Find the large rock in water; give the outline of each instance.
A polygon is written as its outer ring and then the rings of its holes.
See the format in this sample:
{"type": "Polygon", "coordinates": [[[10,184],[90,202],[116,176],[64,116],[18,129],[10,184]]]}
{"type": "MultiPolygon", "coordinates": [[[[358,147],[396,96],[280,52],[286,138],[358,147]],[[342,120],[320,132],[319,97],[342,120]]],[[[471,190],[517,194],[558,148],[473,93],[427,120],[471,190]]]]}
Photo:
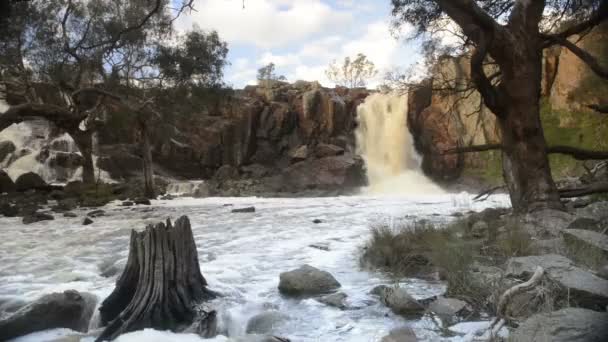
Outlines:
{"type": "Polygon", "coordinates": [[[553,254],[546,255],[519,257],[509,259],[506,271],[506,276],[514,277],[527,280],[534,272],[537,266],[543,267],[547,275],[553,280],[563,287],[564,295],[568,297],[571,304],[587,308],[599,310],[604,310],[608,304],[608,281],[586,271],[574,265],[572,261],[564,256],[553,254]]]}
{"type": "Polygon", "coordinates": [[[278,288],[281,293],[289,295],[314,295],[327,293],[335,290],[341,286],[339,282],[329,273],[308,265],[304,265],[297,269],[290,271],[281,273],[278,288]]]}
{"type": "Polygon", "coordinates": [[[530,341],[541,342],[596,342],[608,341],[608,313],[604,312],[600,312],[579,308],[566,308],[555,312],[538,314],[531,317],[519,326],[509,337],[509,342],[526,342],[530,341]]]}
{"type": "Polygon", "coordinates": [[[48,184],[37,174],[32,172],[28,172],[21,175],[15,180],[16,190],[21,192],[29,190],[43,190],[48,189],[48,184]]]}
{"type": "Polygon", "coordinates": [[[15,145],[10,141],[4,141],[0,142],[0,163],[10,154],[14,152],[16,149],[15,145]]]}
{"type": "Polygon", "coordinates": [[[414,342],[418,341],[415,332],[411,328],[407,327],[402,327],[404,328],[399,328],[391,330],[389,334],[382,338],[381,342],[414,342]]]}
{"type": "Polygon", "coordinates": [[[289,318],[285,315],[277,311],[267,311],[256,315],[249,319],[246,329],[246,333],[251,334],[267,334],[272,332],[275,326],[283,322],[289,318]]]}
{"type": "Polygon", "coordinates": [[[87,293],[80,293],[74,290],[69,290],[62,293],[54,293],[43,296],[34,302],[22,308],[5,320],[0,321],[0,341],[10,339],[43,330],[59,328],[66,328],[82,332],[86,332],[97,301],[96,297],[87,293]]]}
{"type": "Polygon", "coordinates": [[[0,193],[8,193],[13,192],[17,189],[15,184],[7,173],[2,170],[0,170],[0,193]]]}
{"type": "Polygon", "coordinates": [[[394,312],[397,314],[408,315],[413,315],[422,313],[425,309],[418,301],[408,294],[406,290],[400,287],[392,287],[381,285],[374,288],[371,293],[379,296],[380,301],[394,312]]]}
{"type": "Polygon", "coordinates": [[[364,185],[365,181],[365,177],[363,161],[357,157],[346,155],[327,157],[310,161],[304,161],[296,163],[291,166],[284,172],[283,177],[286,183],[291,185],[294,190],[319,189],[337,189],[352,188],[364,185]]]}

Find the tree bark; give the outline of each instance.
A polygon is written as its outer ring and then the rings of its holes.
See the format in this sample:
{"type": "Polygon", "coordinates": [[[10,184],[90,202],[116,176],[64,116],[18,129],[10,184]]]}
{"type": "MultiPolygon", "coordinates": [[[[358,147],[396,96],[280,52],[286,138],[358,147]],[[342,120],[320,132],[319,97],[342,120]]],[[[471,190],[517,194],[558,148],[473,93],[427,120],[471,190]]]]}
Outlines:
{"type": "Polygon", "coordinates": [[[78,129],[74,132],[68,132],[73,139],[79,150],[83,158],[82,173],[82,180],[84,184],[93,184],[96,182],[95,177],[93,157],[92,155],[93,151],[92,136],[92,132],[88,131],[82,131],[78,129]]]}
{"type": "MultiPolygon", "coordinates": [[[[132,230],[129,255],[126,266],[112,293],[102,304],[99,310],[103,325],[108,325],[96,341],[113,340],[121,334],[146,328],[165,330],[178,331],[188,327],[201,315],[200,309],[197,305],[216,296],[212,291],[206,289],[207,283],[200,271],[197,251],[189,221],[186,216],[181,216],[172,227],[170,220],[166,224],[160,223],[155,226],[150,225],[141,233],[132,230]]],[[[216,317],[214,311],[204,313],[206,322],[203,326],[213,329],[216,317]]]]}
{"type": "Polygon", "coordinates": [[[540,117],[540,105],[542,62],[542,50],[538,47],[539,43],[534,39],[527,36],[514,43],[511,61],[501,63],[503,78],[499,88],[505,101],[504,113],[497,116],[502,135],[503,157],[503,175],[508,188],[514,212],[527,212],[545,208],[563,209],[557,189],[551,175],[546,143],[540,117]]]}
{"type": "Polygon", "coordinates": [[[141,143],[143,164],[144,186],[144,190],[146,198],[155,198],[155,189],[153,167],[152,159],[151,146],[148,134],[147,126],[145,123],[141,123],[141,143]]]}

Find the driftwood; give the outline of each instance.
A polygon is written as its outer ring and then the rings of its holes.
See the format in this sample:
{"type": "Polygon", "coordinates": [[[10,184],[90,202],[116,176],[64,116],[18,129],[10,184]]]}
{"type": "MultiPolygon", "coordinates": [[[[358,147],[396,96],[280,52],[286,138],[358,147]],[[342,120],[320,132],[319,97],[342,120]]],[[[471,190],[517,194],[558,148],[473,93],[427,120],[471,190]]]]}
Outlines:
{"type": "Polygon", "coordinates": [[[216,317],[214,311],[201,311],[200,304],[217,296],[206,288],[207,283],[200,271],[197,250],[188,218],[182,215],[173,227],[168,219],[166,224],[160,223],[155,226],[150,225],[142,232],[131,231],[130,249],[126,267],[117,282],[114,290],[102,304],[100,310],[102,325],[107,326],[96,341],[112,340],[124,333],[145,328],[155,328],[161,330],[181,331],[197,322],[199,326],[208,327],[206,332],[198,332],[204,335],[209,335],[209,329],[213,329],[216,317]],[[205,321],[201,325],[201,316],[205,321]]]}
{"type": "Polygon", "coordinates": [[[495,337],[505,324],[507,319],[506,314],[507,306],[512,297],[518,294],[535,288],[541,281],[544,275],[544,270],[541,266],[537,266],[536,270],[530,279],[524,283],[518,284],[508,289],[500,296],[497,308],[497,317],[493,320],[488,330],[475,340],[491,340],[495,337]]]}

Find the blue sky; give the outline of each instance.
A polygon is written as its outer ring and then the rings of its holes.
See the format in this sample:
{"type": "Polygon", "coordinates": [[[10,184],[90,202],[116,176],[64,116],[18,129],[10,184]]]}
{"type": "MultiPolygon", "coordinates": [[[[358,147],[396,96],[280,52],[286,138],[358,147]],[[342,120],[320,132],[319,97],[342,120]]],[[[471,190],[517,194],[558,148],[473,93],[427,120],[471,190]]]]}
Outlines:
{"type": "Polygon", "coordinates": [[[390,0],[247,0],[243,10],[241,0],[196,0],[195,5],[196,11],[179,19],[178,26],[181,30],[186,30],[195,24],[204,29],[215,29],[223,39],[228,42],[230,51],[228,58],[231,64],[225,71],[225,80],[234,87],[240,88],[248,84],[255,84],[255,77],[258,68],[270,62],[276,63],[278,73],[286,76],[289,81],[304,80],[317,80],[326,86],[333,86],[325,77],[324,71],[333,60],[355,55],[360,52],[366,54],[376,65],[380,71],[379,76],[368,85],[372,87],[380,83],[385,72],[396,67],[405,67],[417,61],[419,57],[415,44],[397,40],[390,34],[390,0]]]}

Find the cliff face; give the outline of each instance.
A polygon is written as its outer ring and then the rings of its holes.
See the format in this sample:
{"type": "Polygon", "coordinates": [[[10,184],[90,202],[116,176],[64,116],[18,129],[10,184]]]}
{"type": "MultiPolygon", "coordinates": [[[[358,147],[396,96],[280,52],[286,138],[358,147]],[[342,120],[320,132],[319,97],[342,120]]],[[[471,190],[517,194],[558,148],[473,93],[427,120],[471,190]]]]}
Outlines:
{"type": "MultiPolygon", "coordinates": [[[[280,82],[263,82],[257,86],[249,86],[217,101],[214,105],[175,121],[174,125],[166,124],[152,133],[154,144],[154,158],[159,170],[174,176],[192,179],[211,179],[219,187],[239,187],[233,183],[239,180],[249,179],[257,186],[272,192],[318,189],[329,190],[361,185],[364,181],[362,161],[354,153],[354,132],[357,106],[368,96],[368,91],[361,89],[323,88],[316,82],[298,82],[291,84],[280,82]]],[[[139,172],[138,157],[131,144],[112,145],[111,131],[106,141],[101,141],[103,166],[114,176],[119,177],[133,175],[139,172]],[[132,171],[125,170],[125,165],[132,165],[132,171]]]]}
{"type": "MultiPolygon", "coordinates": [[[[455,57],[448,56],[440,59],[432,73],[432,77],[410,90],[408,120],[410,129],[414,137],[416,146],[423,157],[423,171],[436,181],[449,182],[454,181],[464,174],[500,181],[501,175],[499,152],[488,152],[462,155],[443,155],[442,151],[455,147],[496,143],[500,142],[500,134],[494,115],[481,102],[480,94],[476,90],[466,88],[470,78],[469,58],[465,56],[455,57]]],[[[608,82],[594,75],[588,67],[567,49],[556,47],[546,51],[543,61],[543,109],[541,115],[546,137],[549,143],[556,143],[551,140],[565,140],[553,133],[567,128],[578,129],[569,133],[583,136],[597,134],[579,129],[586,116],[591,117],[590,121],[595,122],[594,113],[585,106],[589,104],[602,103],[608,90],[608,82]]],[[[602,25],[582,39],[572,39],[580,46],[600,57],[600,62],[606,63],[608,54],[606,41],[608,29],[608,25],[602,25]]],[[[599,123],[594,130],[605,129],[605,124],[599,123]]],[[[494,70],[488,69],[485,74],[492,75],[494,70]]],[[[590,141],[598,138],[589,136],[590,141]]],[[[566,141],[556,141],[562,144],[566,141]]]]}

